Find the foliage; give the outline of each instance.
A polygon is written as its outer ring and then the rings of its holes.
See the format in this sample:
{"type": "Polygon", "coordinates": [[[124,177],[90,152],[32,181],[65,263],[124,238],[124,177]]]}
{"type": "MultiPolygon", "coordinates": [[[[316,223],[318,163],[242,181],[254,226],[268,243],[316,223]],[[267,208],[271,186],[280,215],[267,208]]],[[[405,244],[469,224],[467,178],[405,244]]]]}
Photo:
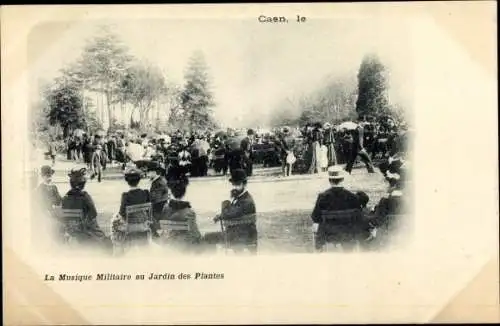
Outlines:
{"type": "Polygon", "coordinates": [[[385,66],[384,66],[376,55],[366,55],[361,64],[358,74],[358,97],[356,103],[356,110],[359,116],[359,117],[368,116],[379,116],[388,112],[388,107],[386,71],[385,66]]]}
{"type": "Polygon", "coordinates": [[[126,98],[134,107],[134,109],[138,109],[140,118],[138,122],[140,127],[146,124],[147,117],[151,109],[154,102],[159,100],[160,96],[166,91],[165,81],[162,72],[157,67],[152,65],[139,63],[128,68],[121,82],[122,93],[128,94],[126,98]]]}
{"type": "Polygon", "coordinates": [[[187,122],[189,131],[208,130],[212,130],[216,128],[216,124],[213,118],[211,109],[214,105],[213,96],[210,90],[208,75],[208,68],[204,59],[203,53],[198,51],[193,54],[189,61],[185,76],[185,85],[183,90],[180,95],[180,103],[183,111],[182,116],[187,122]]]}
{"type": "Polygon", "coordinates": [[[355,112],[355,104],[356,92],[355,81],[350,78],[329,78],[325,80],[323,87],[309,94],[302,96],[299,100],[295,101],[287,100],[288,104],[283,104],[272,117],[272,126],[293,125],[304,125],[308,123],[321,122],[329,121],[335,123],[354,118],[355,112]]]}
{"type": "Polygon", "coordinates": [[[88,42],[83,51],[80,61],[71,69],[74,74],[80,78],[86,89],[103,93],[105,95],[108,115],[111,124],[112,113],[112,109],[111,105],[122,99],[123,95],[121,85],[124,75],[133,58],[128,53],[128,49],[122,44],[117,35],[113,33],[106,27],[102,27],[99,34],[88,42]]]}
{"type": "Polygon", "coordinates": [[[60,125],[63,129],[63,136],[65,137],[73,130],[77,128],[84,128],[85,124],[82,99],[80,92],[76,85],[69,82],[68,80],[64,82],[55,84],[53,88],[47,89],[45,94],[46,102],[48,106],[47,113],[50,125],[60,125]]]}

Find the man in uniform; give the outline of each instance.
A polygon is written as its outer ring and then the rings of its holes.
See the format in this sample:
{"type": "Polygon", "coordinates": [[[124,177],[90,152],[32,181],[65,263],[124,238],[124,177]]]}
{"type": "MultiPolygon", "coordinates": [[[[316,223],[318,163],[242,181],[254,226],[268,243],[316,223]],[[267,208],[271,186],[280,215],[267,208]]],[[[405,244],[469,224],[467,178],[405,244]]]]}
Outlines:
{"type": "Polygon", "coordinates": [[[356,221],[343,222],[333,222],[323,223],[322,218],[322,211],[340,211],[352,209],[357,209],[361,206],[359,198],[356,194],[344,188],[342,184],[344,177],[342,169],[338,166],[333,166],[328,169],[329,182],[331,187],[327,190],[319,194],[311,216],[313,223],[313,228],[317,230],[317,234],[315,246],[317,250],[321,250],[326,242],[340,243],[344,250],[350,250],[354,248],[357,239],[359,226],[356,221]]]}
{"type": "Polygon", "coordinates": [[[350,131],[353,139],[353,142],[350,151],[347,164],[345,169],[350,175],[357,156],[359,155],[362,161],[364,162],[369,173],[375,173],[373,164],[364,147],[363,141],[364,139],[364,125],[359,123],[357,128],[350,131]]]}

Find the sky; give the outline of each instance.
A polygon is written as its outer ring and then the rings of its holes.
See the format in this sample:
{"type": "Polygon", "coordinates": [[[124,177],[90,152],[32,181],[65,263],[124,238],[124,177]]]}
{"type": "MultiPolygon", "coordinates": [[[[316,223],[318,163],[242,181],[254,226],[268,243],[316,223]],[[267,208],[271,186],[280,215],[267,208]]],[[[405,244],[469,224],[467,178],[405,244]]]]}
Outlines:
{"type": "Polygon", "coordinates": [[[207,63],[216,104],[214,111],[216,119],[227,125],[239,126],[249,117],[266,117],[275,106],[287,98],[295,98],[319,88],[327,76],[340,78],[356,75],[363,56],[368,53],[377,53],[389,71],[389,92],[391,101],[411,107],[413,74],[411,70],[412,65],[411,33],[405,21],[381,16],[377,19],[357,17],[337,19],[324,19],[310,20],[305,23],[271,24],[258,23],[256,19],[156,20],[90,21],[58,22],[39,25],[32,31],[29,40],[29,62],[31,69],[31,98],[37,97],[37,81],[49,80],[58,75],[58,70],[79,58],[86,40],[94,36],[100,24],[110,25],[136,57],[149,61],[164,71],[168,79],[181,84],[188,59],[195,50],[202,50],[207,63]]]}

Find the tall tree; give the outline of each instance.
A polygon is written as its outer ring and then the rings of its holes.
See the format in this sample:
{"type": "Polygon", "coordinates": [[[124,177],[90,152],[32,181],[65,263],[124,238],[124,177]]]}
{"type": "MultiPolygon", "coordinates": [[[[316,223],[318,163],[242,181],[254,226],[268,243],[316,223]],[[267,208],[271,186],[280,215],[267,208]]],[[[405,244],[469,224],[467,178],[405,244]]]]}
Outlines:
{"type": "Polygon", "coordinates": [[[166,92],[166,87],[164,77],[161,71],[155,66],[148,64],[139,63],[130,67],[127,72],[121,84],[122,91],[126,93],[128,101],[135,107],[131,114],[132,116],[136,108],[139,112],[139,123],[140,127],[145,126],[152,122],[148,118],[150,112],[154,105],[160,98],[162,94],[166,92]]]}
{"type": "Polygon", "coordinates": [[[63,136],[65,137],[69,135],[71,131],[77,128],[84,128],[85,124],[82,98],[78,86],[63,79],[55,83],[52,88],[47,89],[47,93],[45,95],[48,107],[48,113],[49,123],[52,125],[60,125],[63,129],[63,136]]]}
{"type": "Polygon", "coordinates": [[[181,101],[181,106],[184,112],[184,116],[187,120],[188,124],[188,128],[191,132],[201,130],[213,130],[216,126],[211,109],[214,105],[213,96],[210,89],[208,74],[208,68],[202,52],[196,51],[190,59],[188,65],[185,75],[185,85],[180,97],[181,101]]]}
{"type": "Polygon", "coordinates": [[[108,27],[103,26],[97,36],[87,42],[82,55],[79,65],[79,74],[82,78],[87,89],[99,92],[104,95],[106,102],[107,114],[110,124],[113,122],[113,104],[120,101],[120,86],[124,75],[132,59],[128,52],[127,47],[123,45],[121,41],[116,34],[112,33],[108,27]]]}
{"type": "Polygon", "coordinates": [[[378,116],[387,112],[388,104],[386,70],[384,66],[376,55],[371,54],[365,56],[360,66],[358,74],[358,97],[356,103],[356,110],[359,116],[359,117],[368,116],[378,116]]]}

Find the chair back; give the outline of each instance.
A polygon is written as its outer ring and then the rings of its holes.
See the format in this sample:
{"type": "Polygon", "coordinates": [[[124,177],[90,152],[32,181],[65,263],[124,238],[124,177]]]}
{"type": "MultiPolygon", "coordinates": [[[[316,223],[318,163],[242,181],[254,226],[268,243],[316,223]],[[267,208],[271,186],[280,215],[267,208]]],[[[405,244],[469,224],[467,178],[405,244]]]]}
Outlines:
{"type": "Polygon", "coordinates": [[[401,224],[406,220],[404,214],[388,214],[386,217],[387,224],[388,226],[388,230],[393,231],[391,230],[396,230],[401,228],[401,224]]]}
{"type": "Polygon", "coordinates": [[[249,225],[255,223],[256,223],[256,214],[248,214],[242,217],[224,220],[220,220],[222,221],[222,226],[225,230],[226,227],[228,227],[243,225],[249,225]]]}
{"type": "Polygon", "coordinates": [[[152,221],[152,205],[149,201],[148,203],[138,204],[134,205],[126,206],[126,213],[127,233],[141,232],[145,232],[150,229],[146,226],[146,221],[152,221]]]}
{"type": "Polygon", "coordinates": [[[186,231],[186,232],[190,231],[189,224],[187,220],[186,221],[166,220],[159,220],[161,230],[170,231],[186,231]]]}
{"type": "Polygon", "coordinates": [[[75,229],[79,228],[83,221],[83,210],[81,209],[61,209],[60,211],[63,223],[66,227],[71,229],[75,229]]]}
{"type": "Polygon", "coordinates": [[[325,210],[321,211],[321,215],[323,223],[347,224],[357,223],[362,217],[362,213],[361,209],[348,209],[344,210],[337,210],[333,211],[325,210]]]}

